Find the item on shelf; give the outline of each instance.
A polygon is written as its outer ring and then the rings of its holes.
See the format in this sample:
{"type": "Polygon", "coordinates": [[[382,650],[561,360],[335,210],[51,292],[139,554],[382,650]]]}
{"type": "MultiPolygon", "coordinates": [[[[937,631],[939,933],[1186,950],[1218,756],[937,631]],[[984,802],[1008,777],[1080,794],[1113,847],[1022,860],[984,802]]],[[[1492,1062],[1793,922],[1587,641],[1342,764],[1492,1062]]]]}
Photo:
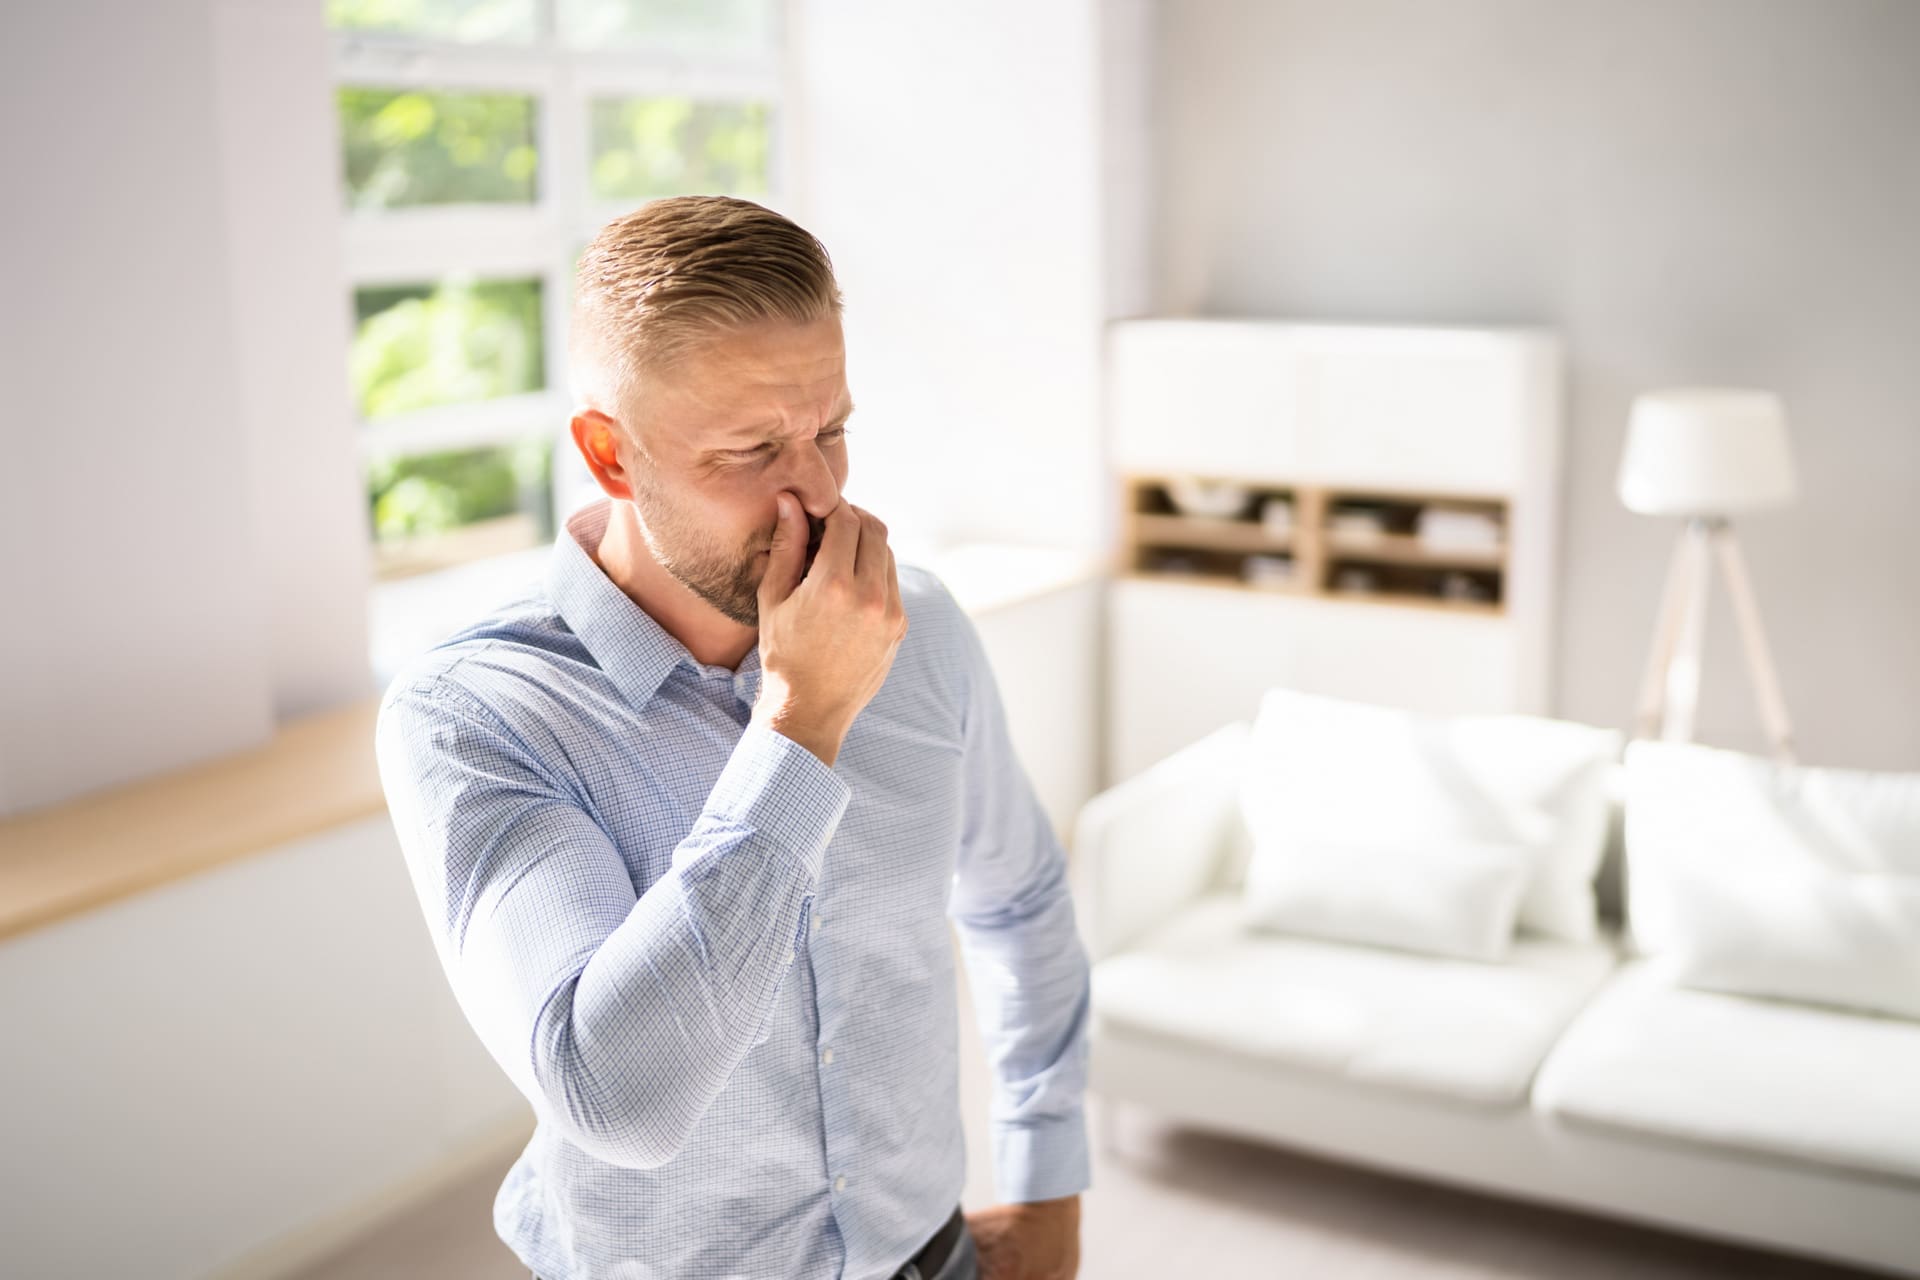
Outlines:
{"type": "Polygon", "coordinates": [[[1368,593],[1376,590],[1378,583],[1377,574],[1370,570],[1354,567],[1345,567],[1336,572],[1333,582],[1333,587],[1336,591],[1362,593],[1368,593]]]}
{"type": "Polygon", "coordinates": [[[1166,491],[1173,506],[1181,515],[1225,519],[1238,518],[1244,514],[1252,497],[1250,490],[1244,485],[1228,481],[1204,480],[1190,476],[1173,476],[1166,481],[1166,491]]]}
{"type": "Polygon", "coordinates": [[[1151,572],[1169,574],[1194,574],[1199,572],[1198,562],[1193,556],[1167,552],[1156,552],[1149,556],[1147,567],[1151,572]]]}
{"type": "Polygon", "coordinates": [[[1359,540],[1376,538],[1389,532],[1387,515],[1383,508],[1348,503],[1336,506],[1329,517],[1329,529],[1344,538],[1359,540]]]}
{"type": "Polygon", "coordinates": [[[1247,556],[1240,567],[1243,580],[1253,585],[1270,586],[1292,585],[1294,579],[1294,562],[1291,556],[1266,555],[1257,554],[1247,556]]]}
{"type": "Polygon", "coordinates": [[[1447,573],[1441,578],[1437,594],[1446,599],[1492,601],[1492,591],[1469,574],[1455,571],[1447,573]]]}
{"type": "Polygon", "coordinates": [[[1293,504],[1290,498],[1276,496],[1265,499],[1260,506],[1260,521],[1264,532],[1271,537],[1282,538],[1290,536],[1293,529],[1293,504]]]}
{"type": "Polygon", "coordinates": [[[1503,540],[1503,529],[1498,517],[1489,512],[1430,505],[1422,509],[1417,521],[1417,535],[1424,545],[1432,549],[1499,550],[1503,540]]]}

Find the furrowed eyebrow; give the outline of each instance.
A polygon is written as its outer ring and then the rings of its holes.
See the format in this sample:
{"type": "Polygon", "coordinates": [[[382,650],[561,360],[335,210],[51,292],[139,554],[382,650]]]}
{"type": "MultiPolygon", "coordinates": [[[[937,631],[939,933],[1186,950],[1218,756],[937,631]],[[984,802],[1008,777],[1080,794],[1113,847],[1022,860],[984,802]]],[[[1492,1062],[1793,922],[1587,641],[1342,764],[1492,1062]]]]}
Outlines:
{"type": "MultiPolygon", "coordinates": [[[[739,438],[743,443],[736,447],[722,447],[705,451],[710,456],[750,452],[760,443],[779,439],[778,435],[762,428],[762,434],[756,438],[747,435],[756,428],[749,427],[741,429],[739,438]]],[[[847,407],[840,413],[823,425],[822,431],[834,430],[846,423],[857,407],[850,400],[847,407]]]]}

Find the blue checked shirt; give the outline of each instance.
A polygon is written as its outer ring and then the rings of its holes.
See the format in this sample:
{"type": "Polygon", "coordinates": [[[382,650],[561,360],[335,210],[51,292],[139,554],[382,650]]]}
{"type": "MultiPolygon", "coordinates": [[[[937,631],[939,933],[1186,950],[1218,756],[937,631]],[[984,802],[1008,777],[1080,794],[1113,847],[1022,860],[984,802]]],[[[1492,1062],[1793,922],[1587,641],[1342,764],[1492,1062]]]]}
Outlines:
{"type": "Polygon", "coordinates": [[[748,724],[761,677],[757,646],[735,670],[703,664],[610,581],[589,554],[606,529],[609,499],[577,511],[555,542],[545,587],[504,605],[415,660],[387,686],[376,729],[379,767],[406,862],[443,968],[467,1020],[536,1113],[536,1130],[495,1197],[495,1229],[527,1266],[553,1280],[685,1280],[737,1276],[885,1280],[922,1246],[958,1204],[966,1176],[958,1075],[954,921],[994,1079],[991,1125],[996,1192],[1008,1202],[1078,1194],[1091,1182],[1082,1111],[1090,985],[1058,841],[1010,747],[998,693],[972,623],[933,574],[904,564],[897,571],[910,626],[883,686],[852,725],[833,768],[777,731],[748,724]]]}

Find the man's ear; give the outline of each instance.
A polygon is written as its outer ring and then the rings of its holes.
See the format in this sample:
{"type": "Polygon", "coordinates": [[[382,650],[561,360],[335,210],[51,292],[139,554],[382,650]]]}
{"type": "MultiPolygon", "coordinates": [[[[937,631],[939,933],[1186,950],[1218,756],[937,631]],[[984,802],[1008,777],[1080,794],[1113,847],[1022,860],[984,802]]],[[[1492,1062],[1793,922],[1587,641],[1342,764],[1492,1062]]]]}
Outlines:
{"type": "Polygon", "coordinates": [[[632,500],[633,495],[618,453],[620,424],[598,409],[585,409],[573,416],[570,422],[571,434],[583,460],[605,494],[617,499],[632,500]]]}

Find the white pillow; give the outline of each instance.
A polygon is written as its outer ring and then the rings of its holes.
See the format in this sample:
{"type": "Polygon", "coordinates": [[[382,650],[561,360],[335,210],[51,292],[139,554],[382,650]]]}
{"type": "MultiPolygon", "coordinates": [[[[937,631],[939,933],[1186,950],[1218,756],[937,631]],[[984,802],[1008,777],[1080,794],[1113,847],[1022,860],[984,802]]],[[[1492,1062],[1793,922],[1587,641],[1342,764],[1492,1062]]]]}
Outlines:
{"type": "Polygon", "coordinates": [[[1409,849],[1463,842],[1527,847],[1532,853],[1516,922],[1521,929],[1575,942],[1588,942],[1598,934],[1593,880],[1603,855],[1609,814],[1607,783],[1623,741],[1620,731],[1517,713],[1443,716],[1277,688],[1265,694],[1249,743],[1240,788],[1242,812],[1255,843],[1285,848],[1311,842],[1409,849]]]}
{"type": "Polygon", "coordinates": [[[1252,928],[1485,961],[1503,960],[1509,950],[1532,856],[1522,845],[1455,841],[1403,846],[1371,846],[1310,842],[1282,847],[1257,843],[1250,865],[1242,909],[1244,923],[1252,928]]]}
{"type": "Polygon", "coordinates": [[[1692,744],[1639,740],[1629,744],[1625,755],[1628,912],[1634,946],[1678,985],[1920,1018],[1920,775],[1787,765],[1742,753],[1692,744]]]}

